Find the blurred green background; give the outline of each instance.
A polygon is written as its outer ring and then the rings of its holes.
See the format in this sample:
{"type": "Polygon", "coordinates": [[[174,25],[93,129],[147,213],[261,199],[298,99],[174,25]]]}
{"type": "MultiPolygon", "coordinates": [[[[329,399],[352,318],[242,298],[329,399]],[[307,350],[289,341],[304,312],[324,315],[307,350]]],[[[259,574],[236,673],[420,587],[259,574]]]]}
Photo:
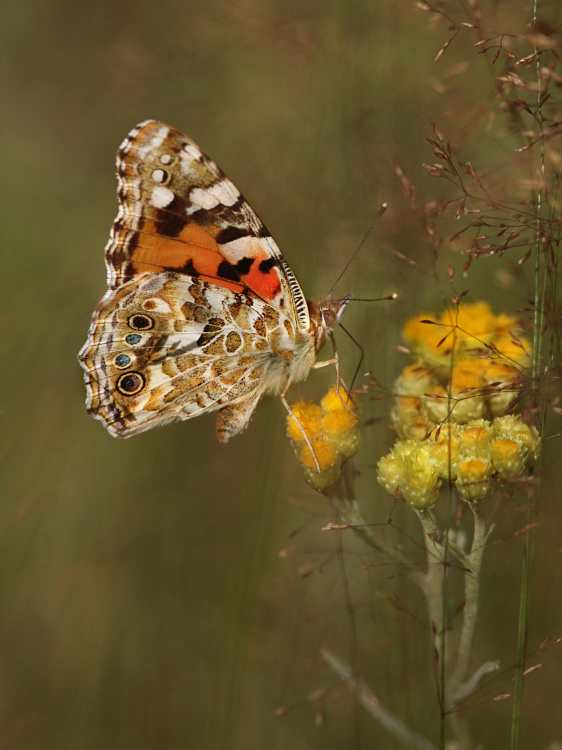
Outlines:
{"type": "MultiPolygon", "coordinates": [[[[410,210],[394,171],[397,162],[417,186],[424,204],[444,189],[421,166],[433,157],[426,141],[434,120],[454,139],[462,122],[493,92],[493,72],[467,36],[434,63],[448,32],[410,2],[329,0],[309,3],[279,0],[122,2],[25,1],[4,6],[0,28],[3,162],[2,177],[2,471],[0,595],[0,747],[27,750],[101,750],[112,748],[288,748],[397,747],[384,731],[356,709],[349,694],[319,659],[319,648],[328,647],[348,660],[356,628],[362,675],[389,709],[435,740],[438,723],[430,639],[422,603],[406,572],[384,564],[364,577],[361,564],[374,560],[355,539],[345,536],[344,580],[334,537],[318,530],[334,516],[327,502],[307,489],[284,435],[284,410],[277,400],[264,401],[246,433],[225,447],[216,442],[213,416],[169,426],[121,443],[85,414],[83,378],[75,357],[86,336],[91,313],[105,289],[103,250],[116,209],[115,150],[130,129],[143,119],[158,118],[188,133],[228,173],[267,224],[311,299],[327,293],[385,200],[390,206],[337,290],[368,298],[399,292],[399,302],[350,304],[344,322],[366,351],[361,373],[370,370],[388,388],[406,360],[396,349],[401,325],[411,313],[441,305],[438,284],[392,256],[393,249],[432,269],[425,234],[410,210]],[[354,606],[352,619],[346,609],[345,580],[354,606]],[[327,690],[323,700],[307,700],[318,688],[327,690]]],[[[521,539],[490,548],[483,585],[484,604],[474,664],[499,657],[507,670],[514,659],[521,539]]],[[[363,399],[364,445],[357,459],[359,496],[364,514],[373,523],[385,524],[391,512],[396,527],[421,539],[410,514],[387,498],[375,482],[375,464],[393,440],[387,428],[389,401],[363,399]]],[[[560,634],[559,571],[559,514],[546,502],[547,531],[541,531],[530,643],[560,634]]],[[[523,747],[544,747],[559,736],[560,655],[552,649],[528,690],[523,747]]],[[[488,298],[497,310],[514,311],[526,301],[526,280],[514,291],[496,283],[510,258],[484,261],[468,277],[473,299],[488,298]]],[[[463,140],[463,156],[491,168],[509,162],[515,144],[501,127],[488,133],[483,122],[463,140]]],[[[474,711],[478,739],[491,748],[507,744],[510,704],[488,704],[474,711]]],[[[486,6],[489,21],[503,28],[524,29],[528,4],[518,0],[486,6]]],[[[497,507],[498,537],[508,537],[525,522],[512,501],[497,507]]],[[[334,375],[321,370],[290,395],[320,398],[334,375]]],[[[357,363],[357,350],[338,334],[344,374],[349,380],[357,363]]],[[[449,260],[459,269],[464,260],[443,247],[437,264],[443,281],[449,260]]],[[[483,698],[509,690],[512,673],[508,671],[483,698]]],[[[407,546],[409,538],[388,528],[388,537],[407,546]]]]}

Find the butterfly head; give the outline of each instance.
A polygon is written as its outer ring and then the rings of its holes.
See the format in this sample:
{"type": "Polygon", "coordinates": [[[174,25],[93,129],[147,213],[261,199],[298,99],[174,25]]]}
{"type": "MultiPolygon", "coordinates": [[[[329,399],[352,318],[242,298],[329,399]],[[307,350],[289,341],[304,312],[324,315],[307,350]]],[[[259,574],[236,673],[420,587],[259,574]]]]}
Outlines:
{"type": "Polygon", "coordinates": [[[327,337],[338,324],[343,313],[347,305],[351,298],[351,294],[339,299],[334,299],[329,296],[315,302],[308,302],[311,324],[314,331],[316,353],[320,350],[324,344],[327,337]]]}

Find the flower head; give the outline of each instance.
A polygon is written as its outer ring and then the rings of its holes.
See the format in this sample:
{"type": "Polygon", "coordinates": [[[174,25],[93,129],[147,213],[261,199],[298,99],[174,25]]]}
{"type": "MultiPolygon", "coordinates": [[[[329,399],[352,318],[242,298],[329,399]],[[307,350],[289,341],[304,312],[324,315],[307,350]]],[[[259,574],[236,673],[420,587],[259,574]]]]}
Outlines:
{"type": "Polygon", "coordinates": [[[456,487],[460,497],[467,502],[478,503],[484,500],[494,492],[495,486],[492,480],[493,469],[491,460],[485,456],[477,458],[468,458],[459,463],[456,487]]]}
{"type": "Polygon", "coordinates": [[[454,483],[461,498],[472,503],[481,502],[491,495],[499,483],[522,475],[535,461],[541,445],[537,429],[524,423],[520,415],[506,414],[517,402],[522,384],[521,370],[529,364],[530,346],[526,339],[519,337],[515,318],[505,314],[494,315],[486,301],[449,308],[438,319],[434,314],[423,313],[407,322],[403,330],[403,337],[420,359],[417,363],[406,367],[395,381],[394,388],[396,394],[391,416],[399,438],[391,452],[378,462],[378,481],[391,494],[403,497],[407,502],[420,508],[430,507],[436,500],[442,480],[454,483]]]}
{"type": "Polygon", "coordinates": [[[353,456],[357,451],[360,443],[358,405],[354,396],[340,389],[332,388],[323,398],[320,405],[302,401],[292,405],[292,414],[287,415],[287,433],[292,442],[297,457],[303,468],[306,481],[315,489],[322,490],[334,484],[339,478],[343,461],[353,456]]]}
{"type": "Polygon", "coordinates": [[[452,353],[457,360],[467,357],[473,360],[478,359],[476,355],[478,350],[489,359],[499,358],[516,366],[524,367],[529,364],[531,347],[527,339],[518,337],[519,328],[514,317],[504,314],[494,315],[488,303],[483,301],[472,303],[462,303],[453,308],[447,308],[438,319],[433,313],[421,313],[412,318],[404,325],[402,333],[404,339],[426,366],[431,367],[438,365],[449,367],[452,353]]]}

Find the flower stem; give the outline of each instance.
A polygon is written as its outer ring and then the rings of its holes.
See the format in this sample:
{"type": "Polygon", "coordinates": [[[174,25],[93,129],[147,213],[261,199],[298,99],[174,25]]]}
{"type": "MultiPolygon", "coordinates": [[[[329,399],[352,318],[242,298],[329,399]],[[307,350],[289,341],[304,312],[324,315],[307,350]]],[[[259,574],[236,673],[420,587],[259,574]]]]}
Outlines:
{"type": "Polygon", "coordinates": [[[466,565],[468,569],[465,573],[465,605],[463,613],[463,621],[457,654],[456,664],[449,685],[449,693],[453,698],[465,680],[467,675],[478,613],[481,566],[488,532],[486,524],[478,508],[471,505],[474,522],[474,530],[471,551],[465,556],[466,565]]]}
{"type": "MultiPolygon", "coordinates": [[[[517,663],[515,674],[510,746],[511,750],[518,750],[520,734],[523,688],[523,678],[526,657],[532,574],[533,570],[536,542],[536,533],[533,528],[525,536],[522,566],[522,575],[519,610],[517,645],[517,663]]],[[[542,189],[539,184],[536,199],[535,274],[534,314],[534,331],[532,373],[534,394],[533,399],[536,400],[538,392],[538,382],[541,357],[542,312],[544,308],[544,285],[541,284],[540,275],[542,248],[541,214],[542,210],[542,189]]],[[[535,489],[534,497],[529,497],[527,508],[527,522],[530,526],[538,517],[540,480],[535,489]]],[[[540,72],[540,56],[535,46],[536,62],[536,72],[538,84],[537,99],[537,120],[542,133],[542,90],[540,72]]],[[[540,159],[542,175],[544,176],[544,140],[541,139],[540,159]]],[[[536,25],[538,18],[538,0],[533,1],[533,24],[536,25]]],[[[543,263],[547,264],[548,260],[545,252],[543,263]]]]}

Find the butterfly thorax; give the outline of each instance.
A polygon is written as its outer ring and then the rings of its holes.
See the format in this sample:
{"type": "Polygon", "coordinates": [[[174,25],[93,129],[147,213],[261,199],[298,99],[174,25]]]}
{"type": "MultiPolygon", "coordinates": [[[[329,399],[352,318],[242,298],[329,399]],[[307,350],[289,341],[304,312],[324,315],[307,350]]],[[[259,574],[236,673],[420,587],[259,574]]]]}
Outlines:
{"type": "Polygon", "coordinates": [[[328,296],[317,301],[308,301],[308,306],[311,324],[311,332],[314,336],[315,352],[318,353],[322,348],[326,341],[327,337],[338,324],[347,304],[351,297],[349,296],[339,299],[334,299],[328,296]]]}

